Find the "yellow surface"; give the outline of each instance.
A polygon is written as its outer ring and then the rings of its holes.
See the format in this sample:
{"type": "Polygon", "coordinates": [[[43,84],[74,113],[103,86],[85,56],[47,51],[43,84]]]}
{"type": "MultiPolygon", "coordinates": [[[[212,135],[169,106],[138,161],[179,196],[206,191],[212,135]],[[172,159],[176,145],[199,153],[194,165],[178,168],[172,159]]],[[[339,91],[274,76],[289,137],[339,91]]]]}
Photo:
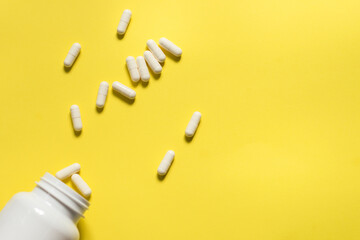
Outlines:
{"type": "Polygon", "coordinates": [[[2,110],[0,116],[0,209],[18,191],[32,191],[35,182],[47,171],[53,173],[74,162],[82,164],[81,174],[93,189],[92,206],[80,224],[81,240],[118,239],[206,239],[283,240],[326,239],[347,240],[360,239],[360,0],[301,0],[198,1],[194,0],[52,1],[7,1],[0,2],[0,69],[2,110]],[[168,57],[160,79],[151,78],[148,86],[132,86],[125,65],[125,57],[143,55],[148,38],[157,40],[164,35],[184,49],[180,62],[168,57]],[[110,92],[103,113],[96,112],[95,103],[99,82],[119,81],[137,90],[135,104],[129,104],[110,92]],[[165,153],[171,148],[177,154],[168,176],[162,181],[157,179],[156,170],[165,153]],[[194,110],[202,111],[203,117],[193,142],[184,139],[184,130],[194,110]],[[80,106],[84,127],[81,136],[74,136],[68,110],[73,103],[80,106]],[[82,44],[82,52],[70,72],[63,71],[63,60],[74,41],[82,44]],[[122,11],[128,7],[134,12],[124,39],[117,38],[116,30],[122,11]]]}

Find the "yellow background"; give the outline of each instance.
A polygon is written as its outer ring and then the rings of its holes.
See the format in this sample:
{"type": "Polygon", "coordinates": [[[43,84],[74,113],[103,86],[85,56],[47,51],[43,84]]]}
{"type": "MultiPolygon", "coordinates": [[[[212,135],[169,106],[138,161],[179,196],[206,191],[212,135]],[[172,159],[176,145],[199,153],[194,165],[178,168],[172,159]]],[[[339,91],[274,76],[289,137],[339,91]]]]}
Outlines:
{"type": "Polygon", "coordinates": [[[74,162],[82,164],[81,174],[93,189],[90,209],[79,225],[83,240],[118,239],[242,239],[250,240],[360,239],[360,0],[233,0],[216,1],[176,0],[50,1],[7,0],[0,3],[0,79],[1,83],[0,146],[0,209],[18,191],[31,191],[37,181],[46,171],[53,173],[74,162]],[[143,55],[148,38],[157,41],[164,36],[184,49],[180,62],[168,57],[160,78],[151,77],[149,85],[132,86],[125,65],[125,57],[143,55]],[[104,111],[99,114],[94,106],[100,81],[119,81],[137,90],[135,104],[128,104],[110,91],[104,111]],[[156,175],[157,167],[168,149],[174,149],[176,157],[167,177],[161,182],[156,175]],[[196,109],[204,115],[192,143],[184,139],[184,130],[192,114],[196,109]],[[82,134],[77,137],[73,131],[68,110],[73,103],[79,105],[84,127],[82,134]],[[82,44],[81,53],[70,72],[64,71],[63,61],[74,41],[82,44]],[[122,11],[128,7],[134,13],[124,39],[117,38],[116,30],[122,11]]]}

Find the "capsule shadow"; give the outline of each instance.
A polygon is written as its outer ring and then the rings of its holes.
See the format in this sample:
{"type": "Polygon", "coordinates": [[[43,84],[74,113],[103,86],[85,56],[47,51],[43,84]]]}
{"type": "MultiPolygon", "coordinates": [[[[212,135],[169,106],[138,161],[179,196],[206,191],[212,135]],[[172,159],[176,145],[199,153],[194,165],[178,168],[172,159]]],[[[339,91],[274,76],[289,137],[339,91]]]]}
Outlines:
{"type": "Polygon", "coordinates": [[[72,67],[73,66],[69,67],[66,67],[64,64],[63,68],[66,73],[69,73],[72,67]]]}
{"type": "Polygon", "coordinates": [[[97,112],[99,113],[103,112],[104,108],[105,107],[100,108],[96,106],[95,107],[97,112]]]}
{"type": "Polygon", "coordinates": [[[125,33],[121,35],[116,32],[116,35],[119,40],[122,40],[124,38],[125,34],[125,33]]]}
{"type": "Polygon", "coordinates": [[[126,29],[125,30],[124,34],[119,34],[116,30],[116,35],[119,40],[122,40],[125,36],[126,34],[129,30],[131,23],[131,18],[126,29]]]}
{"type": "Polygon", "coordinates": [[[151,77],[155,79],[156,80],[158,80],[160,78],[161,74],[162,73],[158,74],[155,74],[155,73],[150,70],[152,69],[149,69],[149,70],[151,77]]]}
{"type": "Polygon", "coordinates": [[[176,156],[174,156],[174,158],[170,166],[169,167],[169,168],[166,174],[164,175],[159,175],[157,172],[157,178],[160,182],[164,181],[167,175],[171,173],[169,172],[173,171],[171,170],[174,166],[174,164],[176,156]]]}
{"type": "Polygon", "coordinates": [[[137,82],[135,82],[131,80],[131,82],[132,86],[137,87],[139,83],[141,80],[140,80],[137,82]]]}
{"type": "Polygon", "coordinates": [[[130,99],[124,96],[113,89],[112,91],[113,95],[117,96],[119,98],[128,104],[131,105],[135,102],[135,99],[130,99]]]}
{"type": "Polygon", "coordinates": [[[144,88],[148,86],[149,85],[149,81],[146,82],[142,81],[142,87],[144,87],[144,88]]]}
{"type": "Polygon", "coordinates": [[[163,181],[165,179],[166,175],[161,175],[157,174],[157,178],[159,181],[163,181]]]}
{"type": "Polygon", "coordinates": [[[192,140],[196,137],[195,136],[199,130],[200,126],[201,125],[199,125],[195,132],[193,136],[189,137],[185,135],[184,136],[185,141],[189,143],[193,141],[195,140],[192,140]]]}
{"type": "MultiPolygon", "coordinates": [[[[71,181],[71,176],[70,176],[66,178],[61,180],[62,182],[67,183],[71,181]]],[[[79,175],[80,170],[78,173],[79,175]]]]}
{"type": "Polygon", "coordinates": [[[179,62],[181,60],[181,56],[177,57],[178,56],[175,56],[165,49],[160,46],[160,47],[165,54],[166,56],[167,57],[171,59],[176,62],[179,62]]]}
{"type": "Polygon", "coordinates": [[[71,127],[72,125],[73,132],[76,137],[79,137],[81,135],[82,131],[75,131],[74,127],[73,129],[72,117],[71,119],[71,114],[70,112],[69,116],[71,127]]]}
{"type": "Polygon", "coordinates": [[[77,138],[78,137],[81,135],[82,131],[75,131],[74,129],[74,134],[77,138]]]}
{"type": "Polygon", "coordinates": [[[140,80],[137,82],[132,81],[130,74],[127,67],[126,62],[124,66],[126,72],[127,72],[128,77],[130,80],[131,84],[135,87],[137,86],[140,80]]]}
{"type": "Polygon", "coordinates": [[[72,68],[75,68],[73,67],[77,64],[77,60],[78,62],[81,56],[81,50],[78,55],[74,61],[72,65],[73,66],[68,67],[64,65],[63,68],[65,73],[69,73],[70,72],[72,68]]]}
{"type": "Polygon", "coordinates": [[[194,136],[191,137],[184,135],[185,141],[189,143],[193,140],[194,136]]]}

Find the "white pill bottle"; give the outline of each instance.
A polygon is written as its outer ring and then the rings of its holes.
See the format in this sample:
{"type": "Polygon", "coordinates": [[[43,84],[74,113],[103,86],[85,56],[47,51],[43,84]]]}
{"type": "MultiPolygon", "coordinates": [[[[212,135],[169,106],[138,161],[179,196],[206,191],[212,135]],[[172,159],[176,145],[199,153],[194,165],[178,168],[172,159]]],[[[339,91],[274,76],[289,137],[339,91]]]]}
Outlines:
{"type": "Polygon", "coordinates": [[[32,192],[21,192],[16,194],[5,206],[0,213],[0,239],[3,240],[79,240],[79,232],[76,225],[90,205],[88,201],[62,182],[47,172],[38,183],[32,192]]]}

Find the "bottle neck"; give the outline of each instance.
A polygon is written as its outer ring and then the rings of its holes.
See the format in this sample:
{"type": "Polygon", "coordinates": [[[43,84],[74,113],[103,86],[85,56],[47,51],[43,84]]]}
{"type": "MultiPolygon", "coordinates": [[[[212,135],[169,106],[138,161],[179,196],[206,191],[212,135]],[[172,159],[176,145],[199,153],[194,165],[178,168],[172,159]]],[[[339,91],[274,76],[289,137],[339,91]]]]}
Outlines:
{"type": "Polygon", "coordinates": [[[56,178],[52,175],[48,173],[46,173],[37,184],[37,185],[33,191],[37,196],[41,198],[49,205],[69,218],[76,224],[80,219],[88,208],[90,204],[86,199],[81,196],[68,186],[61,181],[56,178]]]}

